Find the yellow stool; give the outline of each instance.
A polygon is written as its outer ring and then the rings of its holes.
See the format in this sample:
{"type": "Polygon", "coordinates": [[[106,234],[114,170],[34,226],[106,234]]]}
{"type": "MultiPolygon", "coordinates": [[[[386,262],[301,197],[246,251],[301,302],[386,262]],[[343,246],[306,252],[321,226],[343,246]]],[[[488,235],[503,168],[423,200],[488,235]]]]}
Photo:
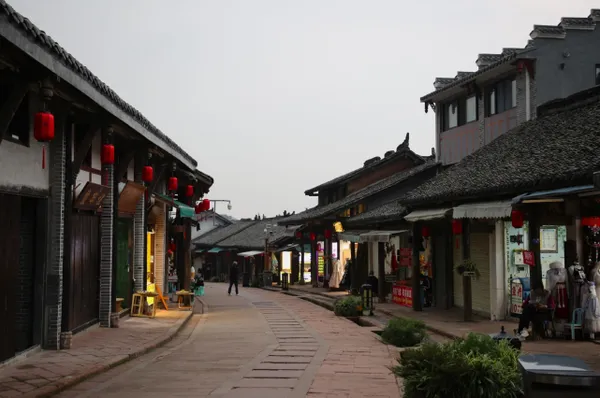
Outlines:
{"type": "Polygon", "coordinates": [[[143,295],[141,294],[137,294],[137,293],[132,295],[132,303],[130,313],[131,316],[143,316],[143,308],[144,304],[143,295]]]}
{"type": "Polygon", "coordinates": [[[183,310],[192,310],[193,306],[193,302],[194,294],[190,292],[184,291],[186,292],[178,292],[176,293],[178,297],[178,309],[183,310]],[[189,304],[187,303],[186,302],[186,298],[189,299],[189,304]]]}

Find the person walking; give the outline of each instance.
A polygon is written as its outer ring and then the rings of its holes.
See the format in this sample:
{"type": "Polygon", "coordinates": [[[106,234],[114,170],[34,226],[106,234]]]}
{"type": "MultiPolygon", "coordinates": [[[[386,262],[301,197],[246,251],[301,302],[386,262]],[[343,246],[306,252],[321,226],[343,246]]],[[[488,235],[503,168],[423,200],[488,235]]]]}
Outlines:
{"type": "Polygon", "coordinates": [[[229,277],[230,286],[229,284],[228,294],[231,295],[232,286],[236,285],[235,286],[235,291],[237,296],[239,294],[238,287],[238,264],[235,260],[230,268],[229,277]]]}

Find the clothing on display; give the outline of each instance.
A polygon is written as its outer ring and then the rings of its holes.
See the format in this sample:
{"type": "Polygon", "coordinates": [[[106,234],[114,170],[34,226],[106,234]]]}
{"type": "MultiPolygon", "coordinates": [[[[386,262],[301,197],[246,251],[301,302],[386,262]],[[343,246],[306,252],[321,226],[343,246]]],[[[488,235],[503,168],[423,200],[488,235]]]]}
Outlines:
{"type": "Polygon", "coordinates": [[[339,259],[333,259],[332,270],[332,274],[329,281],[329,286],[330,288],[334,288],[336,289],[340,287],[340,282],[341,282],[344,270],[339,259]]]}
{"type": "Polygon", "coordinates": [[[556,260],[549,265],[550,269],[546,272],[546,285],[556,304],[555,316],[562,319],[569,319],[569,311],[567,287],[568,274],[562,263],[556,260]]]}
{"type": "Polygon", "coordinates": [[[586,301],[583,307],[585,312],[584,313],[585,324],[584,327],[584,331],[590,334],[590,338],[595,339],[595,333],[600,333],[600,306],[598,302],[597,290],[598,288],[593,281],[587,283],[588,288],[588,292],[586,296],[586,301]]]}
{"type": "Polygon", "coordinates": [[[582,308],[582,298],[584,286],[586,282],[585,272],[583,267],[576,261],[568,268],[568,278],[569,282],[567,286],[569,290],[570,304],[570,310],[569,312],[571,315],[576,308],[582,308]]]}

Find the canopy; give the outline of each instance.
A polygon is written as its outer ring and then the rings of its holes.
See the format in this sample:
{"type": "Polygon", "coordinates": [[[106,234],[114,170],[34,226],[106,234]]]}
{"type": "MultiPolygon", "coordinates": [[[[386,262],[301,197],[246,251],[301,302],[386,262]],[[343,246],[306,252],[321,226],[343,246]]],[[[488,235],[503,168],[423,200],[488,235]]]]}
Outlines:
{"type": "Polygon", "coordinates": [[[157,193],[154,193],[153,196],[158,200],[170,206],[177,207],[179,210],[179,214],[181,218],[189,218],[196,222],[196,216],[194,208],[179,201],[174,199],[169,196],[157,193]]]}
{"type": "Polygon", "coordinates": [[[361,230],[346,230],[346,231],[338,233],[338,239],[356,243],[360,243],[360,235],[369,231],[361,230]]]}
{"type": "Polygon", "coordinates": [[[511,201],[493,201],[495,202],[472,203],[458,206],[453,208],[453,219],[501,219],[510,217],[512,209],[512,205],[511,201]]]}
{"type": "Polygon", "coordinates": [[[252,257],[259,254],[263,253],[263,251],[245,251],[247,252],[238,253],[237,256],[246,257],[252,257]]]}
{"type": "Polygon", "coordinates": [[[207,252],[209,253],[218,253],[224,250],[224,249],[218,247],[214,247],[207,252]]]}
{"type": "Polygon", "coordinates": [[[371,242],[389,242],[391,236],[409,232],[408,230],[398,230],[394,231],[371,231],[364,233],[360,234],[360,243],[371,242]]]}
{"type": "Polygon", "coordinates": [[[579,186],[556,189],[552,190],[540,191],[524,194],[513,198],[512,203],[517,204],[522,202],[533,201],[543,201],[543,198],[547,200],[552,198],[561,199],[565,196],[588,192],[595,190],[594,185],[587,185],[583,186],[579,186]]]}
{"type": "Polygon", "coordinates": [[[444,218],[452,209],[450,208],[443,208],[439,209],[435,209],[417,210],[410,213],[404,217],[408,222],[424,221],[444,218]]]}

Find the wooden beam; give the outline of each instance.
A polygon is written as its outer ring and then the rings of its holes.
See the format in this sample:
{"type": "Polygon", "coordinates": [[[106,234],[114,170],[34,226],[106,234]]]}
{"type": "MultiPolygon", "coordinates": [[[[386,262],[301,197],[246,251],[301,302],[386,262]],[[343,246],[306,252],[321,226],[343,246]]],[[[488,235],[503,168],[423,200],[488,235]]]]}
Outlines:
{"type": "Polygon", "coordinates": [[[0,110],[0,143],[1,143],[6,133],[15,114],[29,90],[29,83],[19,80],[17,80],[5,103],[0,110]]]}
{"type": "Polygon", "coordinates": [[[76,150],[73,160],[72,165],[72,184],[76,181],[77,176],[80,171],[82,164],[92,145],[94,138],[100,133],[101,129],[100,125],[96,124],[92,124],[85,133],[84,137],[80,145],[76,150]]]}
{"type": "Polygon", "coordinates": [[[138,153],[147,149],[143,147],[141,148],[137,145],[135,146],[128,146],[123,149],[119,154],[118,161],[115,170],[115,179],[120,181],[122,177],[126,172],[130,163],[138,153]]]}
{"type": "Polygon", "coordinates": [[[154,178],[152,182],[149,186],[148,189],[148,193],[149,195],[153,194],[156,189],[157,186],[159,181],[161,180],[162,176],[167,169],[169,167],[170,163],[164,163],[157,165],[154,174],[154,178]]]}

